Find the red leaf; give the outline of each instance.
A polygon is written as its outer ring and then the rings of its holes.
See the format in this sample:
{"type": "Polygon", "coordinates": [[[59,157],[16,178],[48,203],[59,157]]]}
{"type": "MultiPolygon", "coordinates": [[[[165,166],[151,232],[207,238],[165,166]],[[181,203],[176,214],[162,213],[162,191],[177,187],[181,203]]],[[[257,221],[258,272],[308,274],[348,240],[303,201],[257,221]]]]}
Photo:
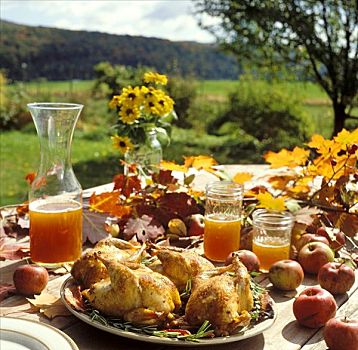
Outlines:
{"type": "Polygon", "coordinates": [[[27,181],[29,185],[31,185],[37,174],[35,172],[31,172],[29,173],[25,176],[25,180],[27,181]]]}
{"type": "Polygon", "coordinates": [[[138,177],[136,176],[127,176],[123,174],[120,174],[115,176],[113,180],[114,184],[114,190],[119,190],[119,192],[123,195],[128,198],[132,193],[137,192],[141,190],[141,183],[138,177]]]}
{"type": "Polygon", "coordinates": [[[2,284],[0,284],[0,302],[4,300],[6,298],[14,294],[16,294],[16,289],[14,285],[6,283],[2,284]]]}
{"type": "Polygon", "coordinates": [[[12,260],[16,260],[21,259],[24,257],[29,256],[29,244],[28,242],[24,243],[16,242],[16,240],[10,238],[4,237],[0,239],[0,260],[5,260],[7,259],[12,260]]]}
{"type": "Polygon", "coordinates": [[[86,311],[86,307],[80,288],[77,284],[73,282],[73,283],[69,284],[65,290],[65,298],[68,303],[76,310],[81,312],[85,312],[86,311]]]}
{"type": "Polygon", "coordinates": [[[125,239],[130,240],[135,234],[140,242],[144,242],[150,240],[154,240],[165,232],[163,227],[155,225],[153,218],[147,215],[143,215],[142,217],[138,218],[130,218],[127,223],[124,229],[124,235],[125,239]]]}
{"type": "Polygon", "coordinates": [[[82,235],[83,243],[88,240],[94,244],[100,240],[105,238],[109,236],[108,232],[106,232],[105,227],[105,221],[107,217],[107,214],[92,212],[85,208],[83,210],[83,224],[82,235]]]}
{"type": "Polygon", "coordinates": [[[179,216],[183,219],[190,215],[199,213],[200,211],[195,200],[187,194],[183,192],[179,193],[166,193],[163,197],[159,199],[159,207],[165,208],[169,210],[173,213],[179,216]]]}
{"type": "Polygon", "coordinates": [[[154,173],[152,176],[154,182],[157,183],[162,184],[160,185],[166,186],[170,184],[174,184],[178,182],[178,180],[174,177],[172,175],[172,171],[168,170],[160,170],[160,172],[158,173],[154,173]]]}

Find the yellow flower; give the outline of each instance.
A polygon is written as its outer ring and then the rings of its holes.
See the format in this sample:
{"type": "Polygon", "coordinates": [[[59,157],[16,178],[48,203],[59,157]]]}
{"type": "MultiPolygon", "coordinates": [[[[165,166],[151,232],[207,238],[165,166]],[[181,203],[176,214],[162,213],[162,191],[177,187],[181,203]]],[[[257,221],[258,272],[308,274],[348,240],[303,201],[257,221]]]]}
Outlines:
{"type": "Polygon", "coordinates": [[[119,100],[120,96],[118,95],[114,95],[116,96],[113,96],[111,101],[109,103],[109,107],[112,109],[117,108],[115,107],[119,106],[119,100]]]}
{"type": "Polygon", "coordinates": [[[130,85],[129,87],[125,88],[122,89],[122,92],[118,99],[120,104],[132,103],[133,104],[140,104],[142,99],[142,95],[141,91],[139,87],[134,87],[133,89],[130,85]]]}
{"type": "Polygon", "coordinates": [[[152,83],[156,84],[165,85],[167,84],[167,77],[164,75],[159,74],[154,72],[148,72],[144,74],[144,78],[143,78],[145,83],[152,83]]]}
{"type": "Polygon", "coordinates": [[[127,151],[133,148],[133,145],[131,141],[128,137],[121,137],[117,135],[111,137],[113,144],[113,146],[119,150],[122,154],[126,153],[127,151]]]}
{"type": "Polygon", "coordinates": [[[122,104],[122,105],[119,112],[119,116],[121,121],[126,124],[131,124],[140,117],[140,111],[137,105],[136,104],[126,103],[127,104],[122,104]]]}

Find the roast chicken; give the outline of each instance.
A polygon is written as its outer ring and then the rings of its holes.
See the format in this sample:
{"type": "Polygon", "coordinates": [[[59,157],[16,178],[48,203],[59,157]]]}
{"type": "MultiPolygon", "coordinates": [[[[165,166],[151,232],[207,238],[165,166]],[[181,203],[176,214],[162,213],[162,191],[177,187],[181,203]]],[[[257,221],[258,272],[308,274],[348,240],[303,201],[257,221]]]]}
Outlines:
{"type": "Polygon", "coordinates": [[[153,245],[149,247],[150,254],[157,256],[161,263],[162,264],[154,264],[150,267],[154,270],[168,277],[176,286],[181,291],[185,290],[188,281],[201,272],[210,269],[214,269],[214,266],[211,262],[194,251],[186,250],[173,247],[158,247],[153,245]]]}
{"type": "Polygon", "coordinates": [[[107,260],[136,262],[140,262],[145,246],[135,245],[123,240],[114,238],[107,238],[98,242],[95,247],[85,252],[74,264],[72,268],[71,273],[75,280],[80,284],[82,288],[90,288],[95,283],[100,281],[105,278],[108,278],[108,273],[107,268],[103,261],[105,259],[107,260]]]}
{"type": "Polygon", "coordinates": [[[249,312],[253,307],[253,298],[250,286],[250,276],[245,266],[240,262],[238,258],[234,258],[231,265],[204,271],[199,274],[193,279],[192,286],[192,291],[185,309],[185,318],[190,325],[199,326],[207,319],[213,327],[216,335],[226,335],[236,333],[240,327],[246,326],[250,323],[251,317],[249,312]]]}
{"type": "Polygon", "coordinates": [[[177,289],[173,283],[165,276],[155,272],[142,265],[128,262],[125,265],[117,260],[103,261],[108,268],[109,278],[103,280],[94,284],[91,288],[82,292],[94,308],[108,315],[119,317],[126,321],[141,325],[157,325],[172,318],[172,312],[178,309],[181,305],[180,297],[177,289]]]}

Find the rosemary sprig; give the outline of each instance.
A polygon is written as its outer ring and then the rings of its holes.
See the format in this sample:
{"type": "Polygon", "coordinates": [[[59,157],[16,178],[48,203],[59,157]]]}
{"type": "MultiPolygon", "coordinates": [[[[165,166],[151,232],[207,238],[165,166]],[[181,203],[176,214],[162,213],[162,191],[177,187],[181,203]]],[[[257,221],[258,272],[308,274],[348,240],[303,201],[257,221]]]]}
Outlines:
{"type": "Polygon", "coordinates": [[[186,284],[185,290],[180,294],[180,298],[182,299],[185,298],[183,299],[189,298],[190,294],[191,294],[192,284],[192,280],[190,279],[189,278],[186,284]]]}
{"type": "Polygon", "coordinates": [[[198,339],[212,337],[214,336],[214,332],[211,328],[210,330],[211,325],[208,320],[207,320],[203,322],[203,323],[196,333],[194,334],[183,336],[179,336],[178,339],[183,339],[193,341],[197,341],[198,339]]]}

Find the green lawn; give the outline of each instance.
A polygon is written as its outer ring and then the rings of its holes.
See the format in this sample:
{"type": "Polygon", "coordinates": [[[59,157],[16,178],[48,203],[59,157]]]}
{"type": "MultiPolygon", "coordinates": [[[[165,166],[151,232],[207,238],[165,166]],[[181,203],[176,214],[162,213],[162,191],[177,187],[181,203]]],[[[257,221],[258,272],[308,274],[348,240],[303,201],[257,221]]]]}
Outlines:
{"type": "MultiPolygon", "coordinates": [[[[0,159],[0,177],[1,181],[0,190],[0,205],[16,203],[26,200],[27,196],[28,186],[24,178],[27,173],[37,171],[39,160],[39,150],[38,139],[36,133],[25,133],[18,131],[10,131],[1,133],[0,142],[1,146],[0,159]]],[[[86,188],[105,183],[110,182],[114,174],[120,170],[117,154],[112,147],[110,137],[99,141],[89,140],[79,137],[75,134],[73,142],[72,157],[75,173],[83,187],[86,188]]]]}

